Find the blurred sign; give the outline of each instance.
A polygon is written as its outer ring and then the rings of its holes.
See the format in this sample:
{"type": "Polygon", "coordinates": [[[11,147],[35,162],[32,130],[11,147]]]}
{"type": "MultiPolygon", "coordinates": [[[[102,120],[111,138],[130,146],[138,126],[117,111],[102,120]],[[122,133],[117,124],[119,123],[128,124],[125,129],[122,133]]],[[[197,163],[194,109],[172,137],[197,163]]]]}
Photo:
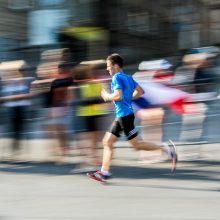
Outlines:
{"type": "Polygon", "coordinates": [[[106,30],[103,29],[99,27],[66,27],[68,28],[64,28],[63,31],[65,34],[76,38],[80,40],[91,41],[101,41],[106,39],[106,30]]]}

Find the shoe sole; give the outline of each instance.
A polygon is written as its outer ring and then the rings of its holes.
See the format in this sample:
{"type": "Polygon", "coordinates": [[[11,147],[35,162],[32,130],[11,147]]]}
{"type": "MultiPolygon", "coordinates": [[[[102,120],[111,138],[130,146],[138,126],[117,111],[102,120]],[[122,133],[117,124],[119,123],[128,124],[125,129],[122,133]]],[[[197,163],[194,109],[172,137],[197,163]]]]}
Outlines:
{"type": "Polygon", "coordinates": [[[176,159],[173,159],[172,157],[172,165],[171,172],[174,172],[176,170],[178,159],[177,149],[175,145],[172,140],[169,139],[168,141],[169,141],[174,149],[176,155],[176,159]]]}
{"type": "Polygon", "coordinates": [[[96,177],[92,174],[94,173],[87,173],[86,175],[90,178],[99,182],[105,183],[106,181],[106,180],[99,178],[96,177]]]}

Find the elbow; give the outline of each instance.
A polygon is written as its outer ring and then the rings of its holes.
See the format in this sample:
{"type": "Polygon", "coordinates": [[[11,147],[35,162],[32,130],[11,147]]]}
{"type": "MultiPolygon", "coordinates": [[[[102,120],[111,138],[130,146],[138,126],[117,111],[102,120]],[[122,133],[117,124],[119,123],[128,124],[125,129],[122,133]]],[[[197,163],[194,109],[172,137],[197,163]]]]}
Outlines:
{"type": "Polygon", "coordinates": [[[138,92],[137,97],[141,97],[145,92],[146,91],[142,90],[138,92]]]}

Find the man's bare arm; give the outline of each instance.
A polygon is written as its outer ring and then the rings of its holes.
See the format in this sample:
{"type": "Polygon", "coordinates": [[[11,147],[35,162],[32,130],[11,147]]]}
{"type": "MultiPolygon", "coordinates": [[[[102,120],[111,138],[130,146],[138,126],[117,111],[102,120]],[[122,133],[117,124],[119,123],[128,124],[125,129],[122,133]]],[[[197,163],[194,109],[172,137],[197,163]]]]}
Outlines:
{"type": "Polygon", "coordinates": [[[134,91],[132,99],[134,100],[137,99],[145,93],[141,86],[138,85],[135,89],[135,91],[134,91]]]}
{"type": "Polygon", "coordinates": [[[114,91],[114,93],[109,93],[105,90],[103,89],[101,94],[102,98],[106,101],[120,101],[122,98],[122,90],[119,89],[114,91]]]}

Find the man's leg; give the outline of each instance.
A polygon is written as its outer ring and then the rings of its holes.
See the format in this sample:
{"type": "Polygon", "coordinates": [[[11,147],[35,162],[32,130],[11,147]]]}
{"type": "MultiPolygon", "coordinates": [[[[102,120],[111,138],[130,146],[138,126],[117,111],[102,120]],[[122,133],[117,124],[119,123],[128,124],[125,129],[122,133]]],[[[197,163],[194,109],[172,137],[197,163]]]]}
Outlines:
{"type": "Polygon", "coordinates": [[[137,150],[151,151],[154,150],[161,150],[161,151],[166,153],[167,152],[165,147],[163,145],[159,145],[151,142],[146,142],[142,140],[139,136],[134,137],[133,139],[129,140],[129,141],[133,147],[137,150]]]}
{"type": "Polygon", "coordinates": [[[95,172],[87,173],[87,176],[97,181],[104,182],[111,176],[111,173],[109,172],[112,158],[113,154],[113,146],[114,142],[119,138],[113,134],[107,131],[103,139],[103,147],[104,145],[103,158],[102,166],[101,170],[99,170],[95,172]]]}
{"type": "Polygon", "coordinates": [[[169,153],[169,148],[165,145],[158,145],[154,143],[148,142],[144,142],[138,135],[137,130],[135,127],[134,122],[135,118],[134,114],[130,114],[130,115],[120,118],[120,123],[128,139],[128,140],[135,149],[138,150],[150,151],[155,150],[160,150],[163,152],[169,153]]]}
{"type": "Polygon", "coordinates": [[[118,137],[113,134],[109,132],[106,132],[106,133],[103,139],[103,148],[104,146],[103,155],[102,168],[101,170],[109,172],[112,158],[113,154],[113,144],[117,141],[118,137]]]}
{"type": "Polygon", "coordinates": [[[160,150],[168,155],[168,157],[172,162],[172,166],[171,170],[172,172],[176,169],[177,159],[178,161],[176,150],[175,144],[170,140],[169,142],[171,143],[167,144],[159,145],[149,142],[144,142],[144,141],[140,139],[141,138],[137,136],[133,138],[129,140],[129,141],[136,150],[142,150],[149,151],[156,150],[160,150]]]}

